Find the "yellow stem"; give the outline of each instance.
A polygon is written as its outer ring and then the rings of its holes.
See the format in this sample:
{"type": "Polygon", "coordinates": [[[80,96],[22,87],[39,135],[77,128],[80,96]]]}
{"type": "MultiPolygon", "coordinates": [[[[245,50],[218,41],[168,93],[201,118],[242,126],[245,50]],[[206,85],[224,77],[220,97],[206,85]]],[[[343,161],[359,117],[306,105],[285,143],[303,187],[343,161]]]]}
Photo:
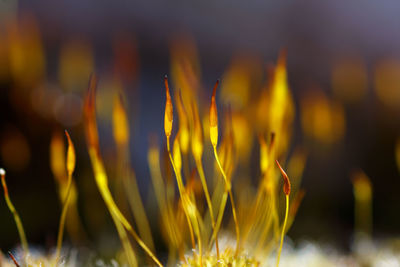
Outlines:
{"type": "Polygon", "coordinates": [[[173,160],[170,148],[170,141],[168,137],[167,139],[167,150],[173,169],[173,170],[175,174],[177,181],[178,188],[180,196],[182,197],[184,193],[184,188],[183,181],[181,176],[178,172],[175,165],[174,160],[173,160]]]}
{"type": "Polygon", "coordinates": [[[182,260],[184,259],[183,254],[183,244],[181,241],[179,229],[176,224],[175,217],[172,211],[172,205],[171,200],[167,198],[165,189],[165,185],[161,174],[159,158],[159,153],[158,149],[150,148],[148,155],[148,162],[149,164],[151,177],[154,188],[155,195],[159,209],[161,214],[162,220],[167,230],[170,242],[169,243],[169,254],[168,259],[167,266],[171,266],[170,262],[176,263],[175,256],[176,250],[181,255],[179,255],[182,260]]]}
{"type": "Polygon", "coordinates": [[[153,253],[147,246],[139,237],[125,217],[118,208],[112,196],[107,184],[107,178],[102,161],[101,160],[98,155],[98,151],[94,148],[90,148],[89,151],[90,156],[94,170],[95,175],[95,179],[100,192],[109,210],[118,220],[132,236],[135,240],[142,248],[153,260],[158,266],[163,266],[153,253]]]}
{"type": "Polygon", "coordinates": [[[112,197],[110,192],[107,187],[107,189],[105,189],[103,193],[103,197],[105,200],[109,208],[114,214],[116,217],[126,229],[132,236],[135,240],[145,251],[154,261],[158,266],[163,266],[147,246],[140,238],[121,212],[116,205],[112,197]]]}
{"type": "Polygon", "coordinates": [[[236,237],[236,255],[237,257],[240,247],[240,234],[238,222],[236,212],[235,204],[232,193],[230,183],[228,180],[224,170],[223,169],[219,159],[217,151],[216,146],[213,146],[214,152],[215,157],[220,170],[223,176],[225,183],[226,187],[226,191],[228,191],[232,207],[232,213],[235,225],[236,237]]]}
{"type": "Polygon", "coordinates": [[[70,194],[72,185],[72,174],[68,174],[67,190],[66,193],[65,198],[63,202],[63,206],[59,225],[59,228],[57,240],[57,245],[55,261],[54,265],[55,267],[57,263],[61,252],[63,236],[64,232],[65,224],[66,217],[69,205],[70,194]]]}
{"type": "MultiPolygon", "coordinates": [[[[207,203],[210,213],[210,215],[212,226],[213,231],[215,231],[215,226],[216,228],[212,204],[207,185],[205,177],[204,170],[202,164],[201,159],[196,159],[196,163],[200,178],[202,184],[206,199],[207,203]]],[[[219,259],[219,249],[217,232],[216,231],[215,243],[216,247],[217,259],[219,259]]]]}
{"type": "Polygon", "coordinates": [[[201,236],[200,232],[199,221],[198,221],[196,216],[191,216],[194,224],[194,229],[198,238],[199,253],[199,257],[200,265],[202,267],[203,266],[202,255],[202,245],[201,236]]]}
{"type": "MultiPolygon", "coordinates": [[[[247,238],[251,231],[255,229],[253,225],[258,225],[259,222],[262,223],[262,216],[259,216],[260,212],[264,212],[264,211],[263,207],[260,207],[262,201],[265,197],[265,190],[263,186],[264,185],[262,185],[258,188],[255,200],[253,201],[251,211],[247,221],[253,222],[255,223],[250,224],[245,230],[244,235],[242,230],[242,236],[243,240],[247,240],[247,238]]],[[[265,172],[262,176],[262,180],[264,180],[266,175],[265,172]]]]}
{"type": "Polygon", "coordinates": [[[272,198],[271,196],[272,206],[272,215],[274,230],[274,239],[275,237],[274,243],[277,242],[278,242],[279,234],[279,225],[278,210],[276,202],[277,198],[276,194],[274,190],[271,191],[272,198]]]}
{"type": "MultiPolygon", "coordinates": [[[[267,238],[270,231],[273,218],[269,216],[271,212],[272,202],[273,201],[267,201],[267,206],[259,212],[263,212],[262,219],[260,219],[260,224],[262,224],[262,230],[261,234],[258,235],[258,243],[255,249],[256,253],[256,254],[263,249],[264,243],[267,238]]],[[[275,242],[271,242],[269,243],[273,243],[275,242]]]]}
{"type": "Polygon", "coordinates": [[[137,265],[137,258],[135,253],[132,247],[125,229],[121,222],[118,219],[113,213],[110,213],[115,225],[120,239],[123,247],[128,264],[130,266],[136,267],[137,265]]]}
{"type": "Polygon", "coordinates": [[[154,249],[154,245],[149,223],[147,217],[137,183],[136,177],[134,173],[129,168],[129,153],[126,147],[118,146],[119,156],[121,164],[120,169],[120,173],[127,197],[128,201],[134,216],[136,223],[138,227],[140,236],[143,238],[151,249],[154,249]]]}
{"type": "Polygon", "coordinates": [[[14,220],[16,224],[20,239],[23,250],[26,255],[29,253],[28,244],[20,216],[19,215],[11,201],[9,197],[7,185],[5,179],[5,173],[4,169],[0,169],[2,184],[4,190],[4,194],[7,205],[12,214],[13,214],[14,220]]]}
{"type": "Polygon", "coordinates": [[[288,217],[289,205],[289,196],[287,193],[286,198],[286,204],[285,217],[284,222],[281,233],[281,238],[280,245],[278,253],[277,262],[276,267],[278,267],[279,266],[280,258],[281,253],[283,245],[285,230],[286,226],[288,217]]]}
{"type": "MultiPolygon", "coordinates": [[[[178,186],[178,189],[182,203],[184,202],[184,195],[183,197],[184,192],[184,188],[182,179],[176,168],[175,164],[173,160],[170,148],[170,141],[168,136],[167,139],[167,149],[170,160],[176,177],[178,186]]],[[[193,230],[193,227],[190,221],[190,219],[188,213],[184,204],[182,204],[183,208],[188,224],[193,250],[196,247],[195,242],[193,230]]]]}
{"type": "Polygon", "coordinates": [[[212,238],[210,242],[210,246],[212,242],[212,241],[217,239],[217,237],[222,221],[223,215],[225,208],[228,196],[228,194],[226,190],[225,190],[222,196],[220,206],[218,213],[217,221],[216,222],[216,226],[213,233],[212,238]]]}

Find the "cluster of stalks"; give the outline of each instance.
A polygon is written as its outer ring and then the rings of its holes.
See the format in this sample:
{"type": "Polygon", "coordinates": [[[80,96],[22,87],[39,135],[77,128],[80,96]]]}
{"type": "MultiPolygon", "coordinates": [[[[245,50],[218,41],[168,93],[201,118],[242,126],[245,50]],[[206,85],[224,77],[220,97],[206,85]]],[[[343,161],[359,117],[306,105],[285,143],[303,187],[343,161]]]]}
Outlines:
{"type": "MultiPolygon", "coordinates": [[[[73,182],[73,173],[75,169],[76,159],[75,149],[72,141],[67,131],[65,131],[68,143],[67,156],[65,164],[67,176],[67,182],[65,194],[64,198],[62,200],[62,211],[59,224],[59,229],[57,239],[57,244],[56,251],[51,264],[53,266],[58,266],[59,264],[65,225],[68,209],[70,205],[71,191],[72,186],[73,182]]],[[[28,242],[25,233],[23,225],[19,215],[10,199],[8,192],[8,188],[5,179],[6,173],[4,169],[0,168],[0,172],[1,180],[4,192],[4,195],[7,205],[13,216],[15,221],[20,239],[23,252],[23,259],[25,259],[29,256],[29,251],[28,242]]],[[[20,266],[17,261],[10,251],[9,253],[10,257],[16,266],[20,266]]],[[[26,263],[27,267],[30,264],[26,263]]],[[[39,260],[39,264],[41,264],[40,259],[39,260]]]]}
{"type": "MultiPolygon", "coordinates": [[[[173,102],[167,76],[164,79],[166,98],[164,121],[166,148],[165,152],[169,161],[164,167],[165,173],[160,162],[161,152],[153,137],[148,153],[148,159],[151,178],[160,214],[160,227],[169,250],[168,259],[159,260],[155,253],[155,248],[147,216],[139,192],[135,175],[129,164],[129,126],[127,113],[121,95],[115,98],[113,116],[113,132],[117,148],[118,178],[112,191],[100,149],[95,106],[97,81],[94,74],[90,79],[84,107],[86,141],[97,187],[111,216],[122,244],[123,260],[130,266],[140,266],[144,261],[151,265],[163,266],[163,262],[169,266],[179,263],[184,266],[257,266],[265,262],[271,253],[276,251],[276,266],[279,266],[280,258],[285,234],[292,223],[304,193],[303,191],[293,190],[288,176],[276,159],[283,160],[295,177],[295,190],[298,186],[305,160],[304,153],[299,150],[294,152],[291,158],[286,162],[287,156],[286,152],[289,136],[286,132],[290,127],[292,105],[286,79],[285,54],[280,57],[271,79],[266,96],[268,108],[263,107],[262,111],[267,111],[270,137],[267,143],[265,130],[258,131],[260,173],[262,178],[255,190],[249,179],[235,188],[232,182],[237,161],[238,144],[234,135],[238,134],[233,112],[229,107],[226,111],[224,133],[220,136],[216,97],[219,80],[214,84],[208,116],[202,122],[195,95],[185,88],[174,92],[179,119],[179,130],[173,135],[174,121],[173,102]],[[214,169],[203,167],[203,157],[207,150],[213,154],[214,169]],[[124,202],[131,207],[135,223],[131,223],[122,207],[124,202]],[[141,254],[135,251],[132,241],[136,242],[147,257],[147,261],[142,259],[141,254]],[[283,200],[280,188],[279,175],[283,177],[284,208],[280,208],[283,200]],[[172,174],[175,178],[179,197],[175,197],[175,182],[171,178],[172,174]],[[227,204],[230,208],[231,219],[226,215],[227,204]],[[234,229],[234,235],[230,235],[229,227],[234,229]],[[209,136],[209,142],[204,140],[204,136],[209,136]],[[171,167],[173,172],[168,174],[171,167]]],[[[74,172],[76,159],[74,147],[67,131],[68,144],[67,157],[64,164],[63,152],[55,138],[52,143],[52,169],[59,183],[62,208],[56,252],[53,258],[54,267],[59,263],[65,223],[68,229],[68,209],[76,209],[76,187],[72,177],[74,172]],[[65,166],[66,174],[61,171],[65,166]]],[[[5,180],[5,170],[0,169],[6,201],[15,219],[25,255],[30,253],[20,218],[9,198],[5,180]]],[[[250,135],[247,145],[251,146],[250,135]]],[[[75,225],[79,218],[75,218],[75,225]]]]}

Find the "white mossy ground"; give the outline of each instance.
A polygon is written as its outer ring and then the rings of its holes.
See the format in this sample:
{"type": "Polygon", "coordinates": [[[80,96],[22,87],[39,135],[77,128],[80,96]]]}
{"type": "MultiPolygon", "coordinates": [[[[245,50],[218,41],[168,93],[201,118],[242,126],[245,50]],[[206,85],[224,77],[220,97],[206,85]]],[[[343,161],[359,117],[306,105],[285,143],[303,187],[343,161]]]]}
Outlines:
{"type": "MultiPolygon", "coordinates": [[[[18,248],[14,250],[13,249],[12,253],[18,263],[22,267],[53,267],[55,262],[55,253],[47,254],[40,249],[30,248],[29,253],[25,256],[21,248],[18,248]]],[[[77,258],[77,253],[75,249],[69,253],[68,257],[61,256],[57,263],[56,267],[78,267],[77,258]]],[[[16,267],[14,263],[11,259],[7,254],[0,253],[0,267],[16,267]]]]}
{"type": "MultiPolygon", "coordinates": [[[[376,267],[393,267],[400,266],[400,240],[383,243],[361,242],[353,246],[353,253],[349,255],[342,254],[333,248],[328,246],[323,247],[311,242],[304,242],[296,248],[294,248],[286,243],[282,252],[280,267],[296,267],[300,266],[315,267],[321,267],[319,266],[330,267],[344,266],[361,267],[365,266],[376,267]]],[[[275,266],[276,260],[270,257],[267,264],[262,266],[275,266]]]]}
{"type": "MultiPolygon", "coordinates": [[[[290,240],[284,244],[281,257],[280,267],[318,267],[322,266],[327,267],[347,266],[358,267],[368,266],[375,267],[392,267],[400,266],[400,239],[374,243],[365,241],[361,242],[353,246],[353,253],[349,255],[342,254],[332,247],[318,245],[312,242],[303,242],[295,248],[290,244],[290,240]]],[[[203,266],[208,267],[219,266],[223,267],[227,266],[238,267],[268,267],[276,265],[276,255],[272,254],[268,257],[264,259],[251,257],[249,253],[242,253],[238,257],[234,257],[234,249],[231,247],[223,246],[220,259],[218,262],[213,250],[209,256],[203,256],[203,266]]],[[[35,250],[31,249],[29,255],[24,258],[21,249],[17,249],[12,251],[21,267],[52,267],[54,262],[54,254],[45,255],[39,250],[35,250]]],[[[91,261],[91,264],[80,264],[77,259],[78,253],[74,250],[66,257],[60,259],[57,267],[79,267],[84,266],[107,267],[124,267],[128,265],[119,263],[115,260],[105,261],[100,259],[91,261]]],[[[200,267],[198,260],[188,253],[186,262],[177,264],[182,267],[200,267]]],[[[0,267],[16,267],[11,259],[5,254],[0,253],[0,267]]]]}

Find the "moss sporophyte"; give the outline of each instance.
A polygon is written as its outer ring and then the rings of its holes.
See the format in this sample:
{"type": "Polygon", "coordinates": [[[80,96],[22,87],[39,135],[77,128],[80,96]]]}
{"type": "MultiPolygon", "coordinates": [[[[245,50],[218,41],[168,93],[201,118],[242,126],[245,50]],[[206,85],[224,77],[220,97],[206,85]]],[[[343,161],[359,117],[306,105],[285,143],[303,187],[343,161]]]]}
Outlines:
{"type": "MultiPolygon", "coordinates": [[[[201,105],[195,91],[187,85],[174,91],[170,88],[168,77],[164,77],[165,96],[164,123],[165,146],[160,148],[154,135],[151,141],[147,156],[155,201],[158,207],[160,232],[169,254],[158,259],[150,225],[154,225],[154,218],[150,223],[140,195],[135,175],[130,165],[129,149],[130,131],[128,114],[123,93],[119,91],[114,98],[113,117],[113,133],[117,155],[117,179],[109,180],[100,147],[96,113],[96,96],[97,78],[91,75],[84,103],[84,126],[87,148],[97,187],[114,224],[122,246],[119,261],[120,265],[139,266],[145,264],[161,266],[260,266],[276,256],[276,267],[279,264],[285,236],[292,223],[304,193],[299,187],[300,179],[305,162],[304,153],[297,149],[289,159],[286,152],[290,139],[290,131],[294,108],[286,79],[285,53],[282,53],[272,73],[272,79],[262,95],[266,95],[256,108],[244,107],[240,109],[228,105],[220,110],[225,115],[223,120],[218,119],[217,88],[224,83],[217,80],[212,91],[210,105],[201,105]],[[244,164],[258,165],[243,159],[244,152],[252,148],[254,136],[258,137],[260,179],[257,186],[253,185],[250,178],[246,178],[244,164]],[[179,126],[175,134],[174,103],[177,107],[179,126]],[[293,186],[280,162],[289,167],[289,174],[293,173],[293,186]],[[126,207],[131,209],[134,222],[130,222],[126,207]],[[165,151],[166,165],[161,165],[162,151],[165,151]],[[260,112],[269,118],[257,116],[260,112]],[[264,127],[257,127],[258,120],[264,127]],[[239,169],[240,175],[234,175],[239,169]]],[[[77,161],[74,144],[69,134],[66,130],[67,148],[66,154],[60,135],[54,134],[51,144],[51,168],[58,184],[62,209],[55,253],[37,260],[43,265],[56,266],[69,263],[60,260],[65,258],[62,246],[65,225],[71,239],[81,236],[79,216],[77,210],[77,186],[73,178],[77,161]]],[[[29,250],[21,220],[9,197],[4,169],[0,170],[5,199],[16,223],[24,256],[20,257],[9,256],[14,264],[24,266],[29,250]]],[[[173,79],[184,84],[185,77],[178,71],[173,79]]]]}

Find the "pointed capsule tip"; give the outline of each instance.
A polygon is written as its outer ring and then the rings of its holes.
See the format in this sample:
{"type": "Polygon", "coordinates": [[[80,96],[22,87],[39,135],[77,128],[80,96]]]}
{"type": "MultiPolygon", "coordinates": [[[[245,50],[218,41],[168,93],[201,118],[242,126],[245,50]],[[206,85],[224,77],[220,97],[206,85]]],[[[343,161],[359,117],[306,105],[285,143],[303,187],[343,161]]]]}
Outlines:
{"type": "Polygon", "coordinates": [[[212,97],[215,98],[216,94],[216,91],[219,84],[219,80],[218,78],[215,84],[213,89],[213,93],[212,97]]]}
{"type": "Polygon", "coordinates": [[[214,87],[214,89],[213,94],[211,99],[210,114],[209,121],[210,119],[210,127],[217,127],[218,125],[218,121],[217,108],[215,98],[216,91],[216,87],[214,87]]]}
{"type": "Polygon", "coordinates": [[[164,81],[166,89],[169,90],[168,81],[168,77],[166,74],[164,77],[164,81]]]}
{"type": "Polygon", "coordinates": [[[164,77],[164,83],[166,91],[167,98],[171,97],[170,96],[168,81],[168,78],[166,74],[164,77]]]}
{"type": "Polygon", "coordinates": [[[70,137],[69,133],[66,129],[65,132],[65,134],[67,138],[69,145],[72,145],[72,141],[70,137]]]}

